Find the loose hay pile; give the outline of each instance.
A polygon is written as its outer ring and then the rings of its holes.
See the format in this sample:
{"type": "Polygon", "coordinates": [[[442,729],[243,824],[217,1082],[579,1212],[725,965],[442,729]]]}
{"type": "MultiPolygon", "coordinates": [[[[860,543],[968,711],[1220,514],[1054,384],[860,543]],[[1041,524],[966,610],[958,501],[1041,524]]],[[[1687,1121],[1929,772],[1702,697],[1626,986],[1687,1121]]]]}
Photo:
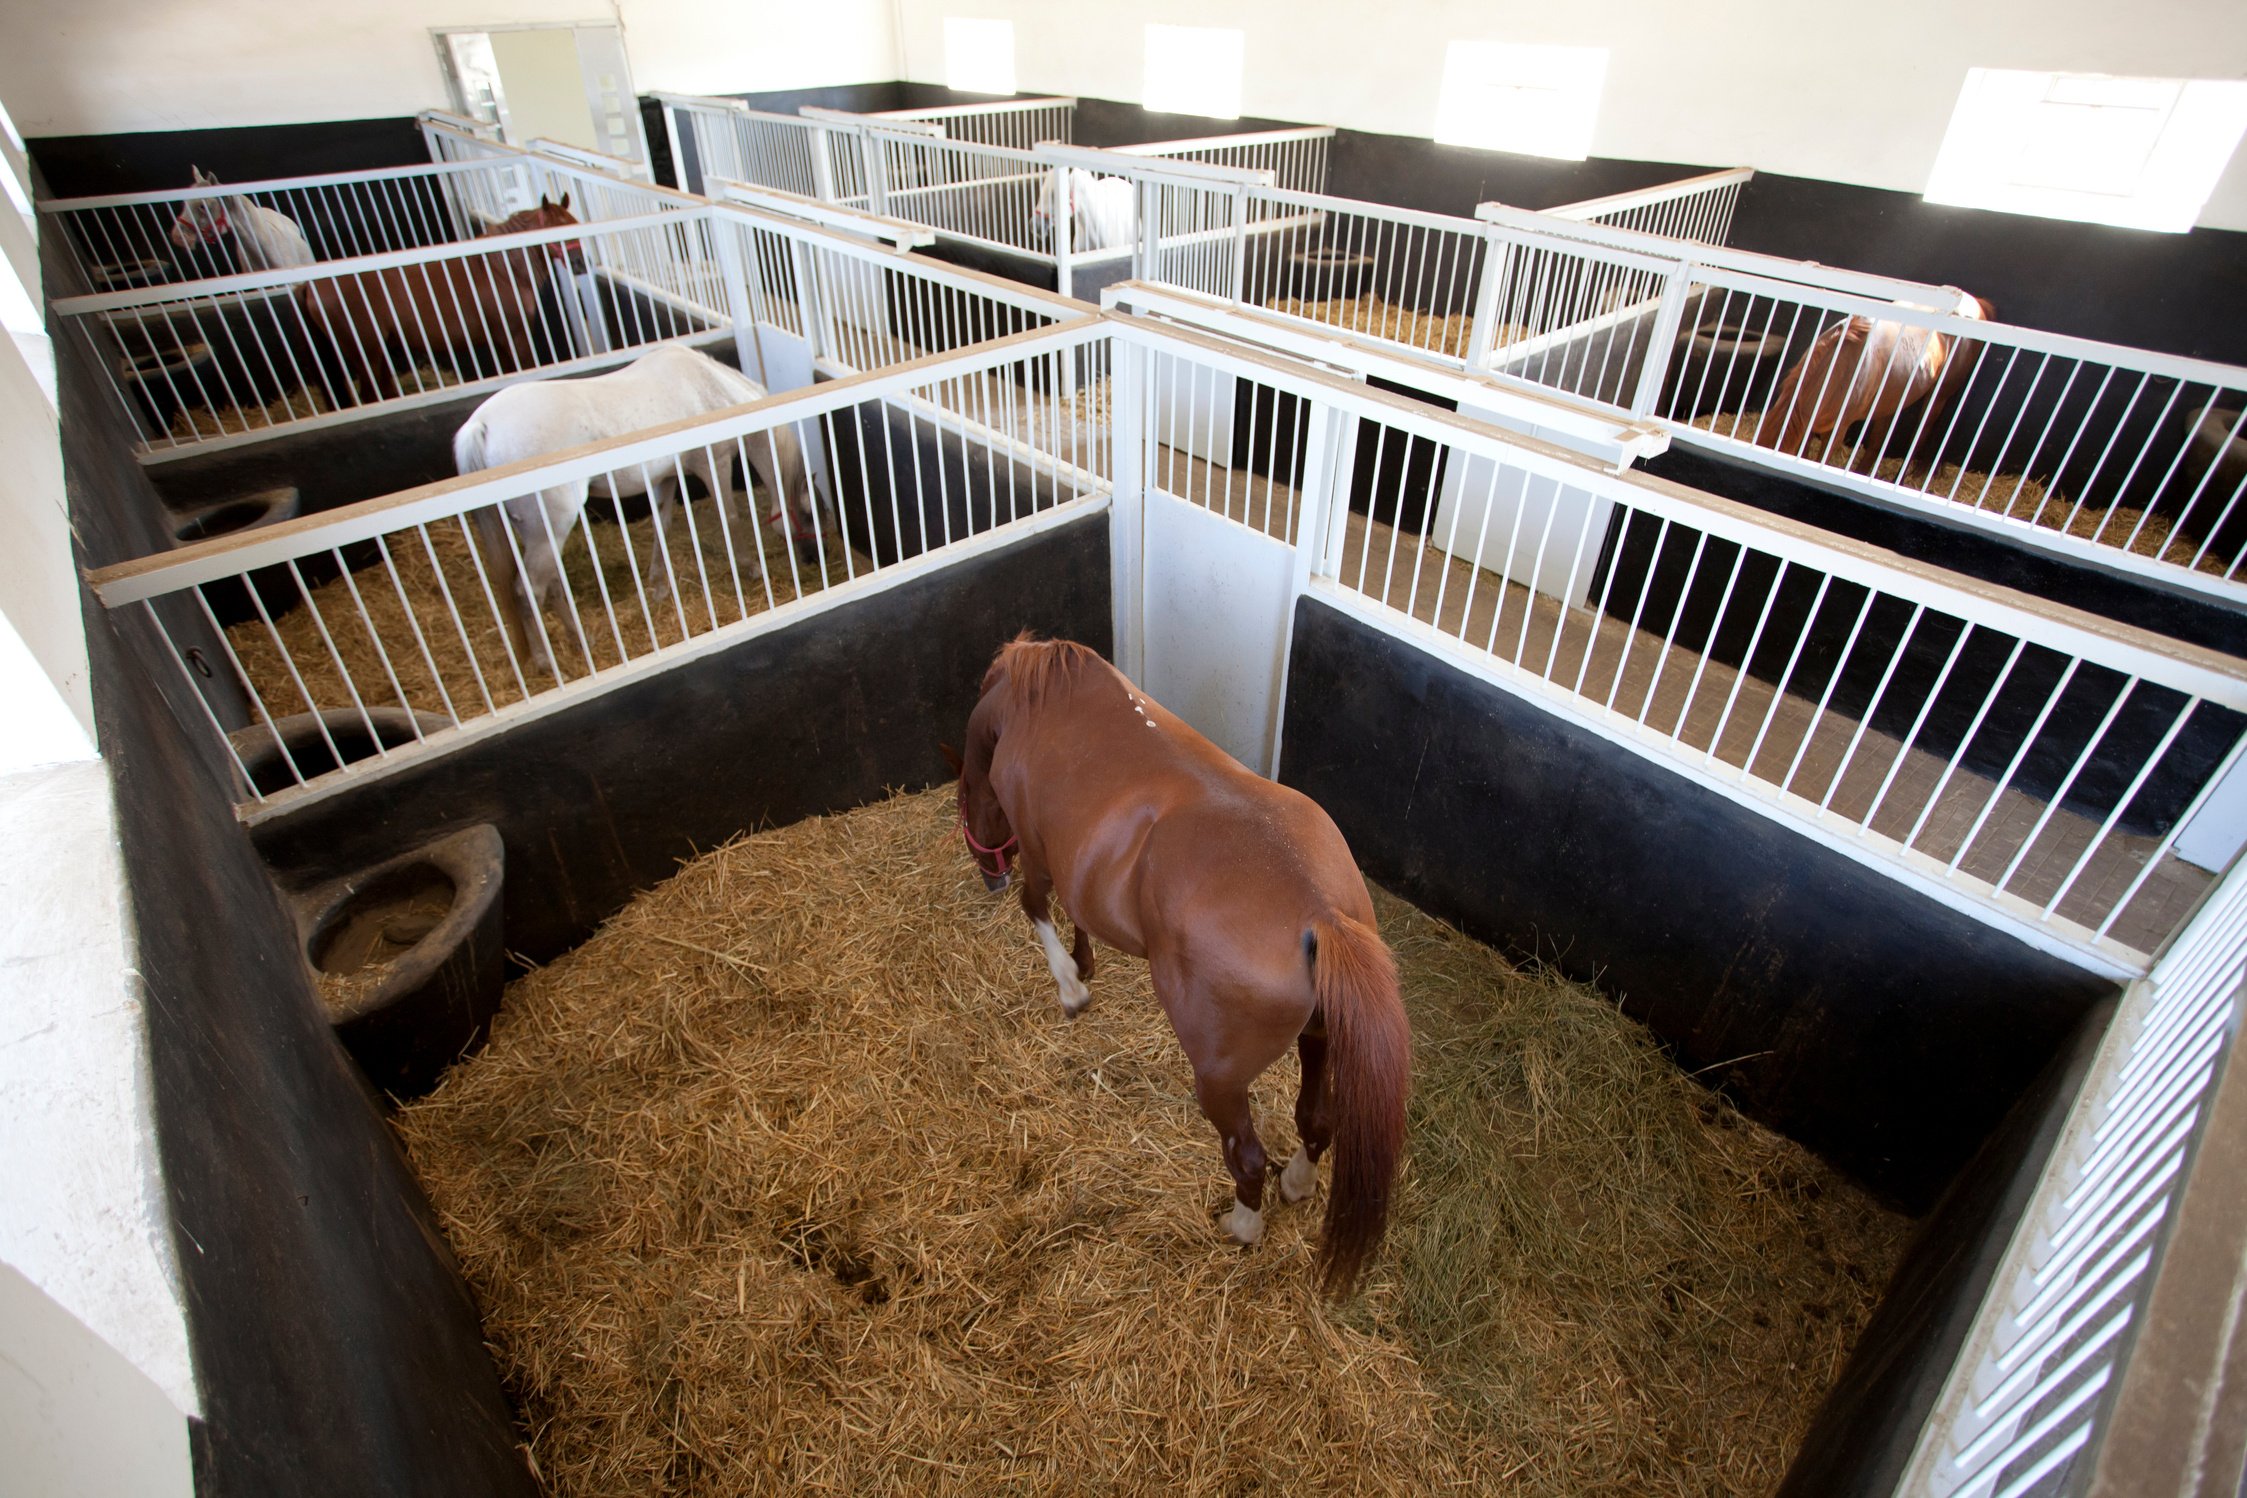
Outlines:
{"type": "MultiPolygon", "coordinates": [[[[256,616],[228,628],[229,642],[270,715],[351,706],[343,669],[366,706],[400,706],[444,716],[448,705],[464,721],[525,696],[555,686],[555,678],[522,659],[519,678],[499,612],[508,604],[473,552],[466,518],[451,518],[387,537],[388,566],[376,563],[310,589],[313,608],[299,606],[267,622],[256,616]]],[[[766,588],[750,577],[750,543],[742,539],[739,599],[722,529],[708,500],[695,502],[692,537],[682,506],[674,505],[664,528],[678,598],[643,607],[639,581],[656,543],[655,521],[644,513],[623,529],[605,520],[579,525],[561,548],[568,593],[556,588],[545,614],[549,645],[564,680],[588,675],[587,649],[596,668],[620,663],[619,636],[631,658],[741,619],[767,610],[766,588]],[[577,603],[575,628],[568,614],[571,597],[577,603]]],[[[868,568],[862,554],[847,564],[830,529],[824,580],[816,563],[791,562],[780,530],[760,517],[773,602],[785,603],[846,579],[848,567],[868,568]]]]}
{"type": "MultiPolygon", "coordinates": [[[[558,1494],[1050,1491],[1757,1492],[1774,1484],[1896,1260],[1905,1227],[1798,1148],[1745,1121],[1680,1073],[1596,994],[1504,963],[1394,899],[1378,901],[1415,1023],[1419,1090],[1391,1242],[1360,1303],[1335,1311],[1315,1299],[1312,1259],[1322,1201],[1269,1209],[1265,1242],[1246,1252],[1221,1241],[1214,1220],[1231,1193],[1141,963],[1103,952],[1091,1013],[1066,1023],[1015,900],[988,897],[960,853],[949,792],[940,789],[738,841],[691,863],[575,951],[512,985],[488,1049],[399,1116],[399,1127],[464,1265],[543,1477],[558,1494]]],[[[1275,1162],[1292,1152],[1292,1062],[1258,1088],[1259,1120],[1275,1162]]]]}
{"type": "MultiPolygon", "coordinates": [[[[1847,462],[1832,464],[1943,499],[2030,522],[2034,525],[2120,548],[2126,542],[2130,552],[2221,576],[2228,574],[2230,559],[2210,552],[2193,562],[2202,548],[2199,539],[2175,528],[2174,518],[2163,514],[2147,517],[2141,508],[2119,505],[2106,509],[2083,507],[2032,475],[2011,473],[1991,474],[1945,462],[1930,472],[1925,465],[1909,466],[1903,458],[1878,456],[1877,443],[1866,442],[1852,449],[1837,440],[1830,456],[1821,451],[1820,439],[1813,439],[1805,453],[1822,462],[1846,455],[1847,462]]],[[[1716,435],[1752,442],[1763,412],[1704,413],[1690,423],[1716,435]]]]}

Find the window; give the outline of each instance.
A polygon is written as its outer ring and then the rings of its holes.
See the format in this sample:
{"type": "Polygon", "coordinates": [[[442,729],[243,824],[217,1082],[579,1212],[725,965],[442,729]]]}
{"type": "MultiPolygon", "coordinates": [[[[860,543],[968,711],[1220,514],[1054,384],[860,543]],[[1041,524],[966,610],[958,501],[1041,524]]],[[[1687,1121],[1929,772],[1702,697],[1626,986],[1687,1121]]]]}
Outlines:
{"type": "Polygon", "coordinates": [[[1150,24],[1145,28],[1146,42],[1143,105],[1148,111],[1191,114],[1227,119],[1240,117],[1245,35],[1240,29],[1192,27],[1150,24]]]}
{"type": "Polygon", "coordinates": [[[1014,29],[1012,21],[947,17],[944,26],[947,86],[955,91],[1010,96],[1017,92],[1014,29]]]}
{"type": "Polygon", "coordinates": [[[465,115],[499,126],[505,139],[520,145],[541,137],[642,163],[647,159],[642,119],[631,80],[620,28],[606,24],[562,25],[527,24],[471,28],[438,28],[433,33],[457,109],[465,115]]]}
{"type": "Polygon", "coordinates": [[[1975,68],[1967,75],[1924,196],[1934,202],[2173,232],[2191,228],[2247,128],[2247,82],[2162,79],[1975,68]]]}
{"type": "Polygon", "coordinates": [[[1435,132],[1437,142],[1578,161],[1589,155],[1609,53],[1607,48],[1455,40],[1447,45],[1435,132]]]}

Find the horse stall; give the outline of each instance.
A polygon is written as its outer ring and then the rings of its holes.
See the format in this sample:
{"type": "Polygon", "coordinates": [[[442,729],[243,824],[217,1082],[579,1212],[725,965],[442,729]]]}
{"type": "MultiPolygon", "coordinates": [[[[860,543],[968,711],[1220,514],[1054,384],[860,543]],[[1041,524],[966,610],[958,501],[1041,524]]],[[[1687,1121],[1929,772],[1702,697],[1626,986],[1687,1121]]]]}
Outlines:
{"type": "MultiPolygon", "coordinates": [[[[1638,308],[1636,392],[1696,301],[1617,249],[1607,280],[1501,273],[1509,229],[1330,200],[1226,162],[1137,162],[1143,316],[1110,313],[899,251],[891,218],[1069,263],[976,215],[1066,158],[1000,137],[991,111],[894,122],[789,119],[667,101],[681,170],[821,199],[828,217],[691,198],[601,221],[66,299],[62,367],[112,721],[151,769],[128,810],[139,877],[241,906],[224,939],[155,933],[157,1099],[182,1231],[216,1250],[182,1260],[215,1427],[295,1429],[295,1401],[336,1411],[360,1470],[488,1492],[993,1486],[1490,1488],[2028,1492],[2087,1450],[2222,1050],[2244,955],[2218,797],[2241,753],[2247,685],[2235,660],[1950,574],[1635,472],[1681,425],[1498,367],[1502,350],[1638,308]],[[973,879],[937,745],[957,741],[993,650],[1023,629],[1086,641],[1241,762],[1319,800],[1374,882],[1415,1028],[1417,1100],[1386,1253],[1352,1304],[1317,1299],[1312,1209],[1280,1209],[1252,1251],[1220,1237],[1217,1158],[1140,963],[1104,958],[1088,1014],[1065,1022],[1016,910],[973,879]],[[754,404],[171,548],[150,524],[166,469],[318,437],[340,452],[519,380],[587,374],[673,341],[727,356],[774,392],[754,404]],[[427,288],[500,286],[507,256],[545,284],[511,303],[530,340],[363,391],[287,338],[230,336],[337,407],[249,422],[250,373],[214,433],[175,434],[117,382],[117,325],[199,329],[255,293],[288,310],[371,273],[427,288]],[[1460,324],[1360,327],[1285,303],[1347,304],[1408,263],[1418,288],[1376,302],[1460,324]],[[772,490],[793,449],[826,492],[800,511],[772,490]],[[1418,397],[1413,351],[1441,350],[1444,409],[1418,397]],[[1143,205],[1172,191],[1226,202],[1192,223],[1143,205]],[[579,255],[599,294],[547,302],[579,255]]],[[[1719,225],[1737,182],[1703,187],[1675,224],[1719,225]]],[[[1282,1139],[1278,1072],[1257,1100],[1282,1139]]]]}

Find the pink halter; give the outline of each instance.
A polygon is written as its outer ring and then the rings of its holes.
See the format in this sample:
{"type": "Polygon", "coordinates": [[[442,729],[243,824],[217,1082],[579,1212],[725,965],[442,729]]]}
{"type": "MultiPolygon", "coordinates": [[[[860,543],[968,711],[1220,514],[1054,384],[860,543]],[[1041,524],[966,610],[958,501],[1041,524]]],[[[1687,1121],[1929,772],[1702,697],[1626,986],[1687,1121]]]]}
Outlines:
{"type": "Polygon", "coordinates": [[[982,855],[988,855],[996,859],[998,865],[995,871],[990,871],[990,877],[1005,877],[1010,871],[1011,861],[1008,853],[1017,846],[1018,838],[1012,835],[995,847],[987,847],[977,842],[968,828],[963,811],[960,822],[960,829],[964,840],[971,851],[979,868],[982,869],[982,855]]]}

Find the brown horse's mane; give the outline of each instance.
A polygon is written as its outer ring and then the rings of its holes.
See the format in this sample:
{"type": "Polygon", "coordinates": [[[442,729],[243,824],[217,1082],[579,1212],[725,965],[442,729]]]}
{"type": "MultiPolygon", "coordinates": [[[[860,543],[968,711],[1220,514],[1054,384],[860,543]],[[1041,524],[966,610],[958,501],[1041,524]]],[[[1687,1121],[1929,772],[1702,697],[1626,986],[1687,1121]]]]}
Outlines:
{"type": "Polygon", "coordinates": [[[1056,689],[1074,686],[1087,669],[1096,670],[1106,663],[1096,650],[1075,641],[1034,639],[1027,631],[1000,648],[987,672],[982,689],[986,694],[1002,682],[1010,707],[1033,707],[1056,689]]]}

